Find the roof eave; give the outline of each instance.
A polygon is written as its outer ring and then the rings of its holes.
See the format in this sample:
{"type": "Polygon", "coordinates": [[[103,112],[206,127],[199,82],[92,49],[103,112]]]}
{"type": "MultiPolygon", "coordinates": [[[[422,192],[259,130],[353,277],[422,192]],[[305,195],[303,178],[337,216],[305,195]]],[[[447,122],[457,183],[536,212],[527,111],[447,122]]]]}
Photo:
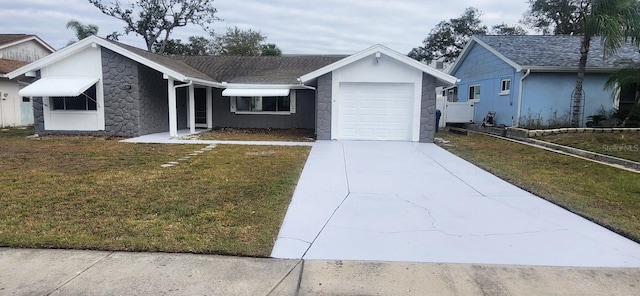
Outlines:
{"type": "MultiPolygon", "coordinates": [[[[523,66],[522,68],[525,70],[531,70],[531,72],[544,72],[565,73],[574,73],[578,72],[578,67],[571,67],[549,66],[523,66]]],[[[611,73],[620,69],[612,67],[587,67],[584,72],[591,73],[611,73]]]]}
{"type": "Polygon", "coordinates": [[[440,71],[408,57],[379,44],[378,44],[347,57],[331,64],[309,73],[301,76],[299,80],[304,83],[308,82],[321,76],[359,60],[377,52],[380,52],[412,67],[416,68],[430,75],[443,82],[453,84],[457,83],[460,80],[453,76],[440,71]]]}

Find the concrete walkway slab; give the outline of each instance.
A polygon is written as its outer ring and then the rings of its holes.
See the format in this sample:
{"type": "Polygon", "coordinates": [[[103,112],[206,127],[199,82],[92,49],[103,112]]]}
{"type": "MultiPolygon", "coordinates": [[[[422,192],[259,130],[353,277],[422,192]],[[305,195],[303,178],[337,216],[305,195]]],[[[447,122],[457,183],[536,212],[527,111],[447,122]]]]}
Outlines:
{"type": "MultiPolygon", "coordinates": [[[[171,137],[169,132],[155,133],[127,139],[120,141],[127,143],[163,144],[199,144],[212,145],[219,144],[238,145],[267,146],[312,146],[314,142],[297,142],[275,141],[238,141],[216,140],[202,140],[189,138],[190,133],[189,130],[178,130],[178,137],[171,137]]],[[[204,131],[206,130],[197,130],[196,134],[204,131]]]]}
{"type": "Polygon", "coordinates": [[[297,289],[301,270],[301,260],[288,260],[230,257],[206,255],[160,253],[138,253],[91,251],[0,249],[0,295],[187,295],[294,295],[297,289]]]}
{"type": "Polygon", "coordinates": [[[637,295],[640,291],[640,269],[597,269],[491,265],[487,266],[460,264],[433,264],[341,261],[320,261],[310,260],[304,262],[304,270],[298,295],[509,295],[637,295]]]}
{"type": "Polygon", "coordinates": [[[272,257],[332,260],[358,260],[531,265],[559,266],[640,267],[640,245],[514,186],[444,150],[433,144],[398,142],[317,141],[313,148],[302,174],[272,253],[272,257]]]}

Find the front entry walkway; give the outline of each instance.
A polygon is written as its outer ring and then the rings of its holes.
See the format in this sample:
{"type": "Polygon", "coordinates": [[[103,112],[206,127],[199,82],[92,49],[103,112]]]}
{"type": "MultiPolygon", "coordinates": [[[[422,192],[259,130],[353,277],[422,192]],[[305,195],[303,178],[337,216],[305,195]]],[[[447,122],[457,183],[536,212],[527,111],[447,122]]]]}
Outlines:
{"type": "Polygon", "coordinates": [[[169,132],[155,133],[127,139],[120,142],[133,143],[140,143],[175,144],[203,144],[207,145],[220,144],[249,145],[259,145],[282,146],[312,146],[314,142],[293,142],[271,141],[241,141],[219,140],[202,140],[189,138],[190,135],[194,135],[207,130],[205,129],[197,129],[195,134],[191,134],[189,130],[177,130],[178,137],[171,137],[169,132]]]}
{"type": "Polygon", "coordinates": [[[296,189],[271,256],[283,258],[469,263],[560,266],[622,267],[640,267],[640,245],[514,186],[475,166],[433,144],[401,142],[362,142],[318,141],[314,145],[296,189]]]}

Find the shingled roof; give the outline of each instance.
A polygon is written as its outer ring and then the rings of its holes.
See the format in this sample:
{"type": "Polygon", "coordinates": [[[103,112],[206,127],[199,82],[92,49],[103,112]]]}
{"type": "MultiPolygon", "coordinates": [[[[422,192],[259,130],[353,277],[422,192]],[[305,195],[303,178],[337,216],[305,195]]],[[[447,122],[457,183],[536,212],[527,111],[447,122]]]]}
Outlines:
{"type": "MultiPolygon", "coordinates": [[[[523,36],[479,36],[474,37],[517,64],[524,68],[538,67],[577,68],[579,63],[581,42],[582,36],[531,35],[523,36]]],[[[587,67],[592,68],[613,69],[631,63],[640,63],[640,54],[637,47],[631,42],[627,43],[615,53],[605,59],[602,41],[598,36],[592,39],[589,53],[587,67]]]]}
{"type": "Polygon", "coordinates": [[[27,62],[18,61],[6,59],[0,59],[0,74],[5,74],[17,69],[27,64],[29,63],[27,62]]]}
{"type": "Polygon", "coordinates": [[[215,80],[206,74],[201,72],[186,64],[169,56],[152,53],[145,50],[139,48],[114,41],[106,40],[135,54],[140,56],[155,63],[162,65],[175,71],[183,74],[189,77],[201,79],[210,81],[215,80]]]}
{"type": "Polygon", "coordinates": [[[175,56],[174,58],[196,69],[205,73],[216,81],[232,83],[275,84],[298,84],[297,78],[303,75],[343,59],[346,56],[325,56],[320,55],[316,56],[175,56]]]}

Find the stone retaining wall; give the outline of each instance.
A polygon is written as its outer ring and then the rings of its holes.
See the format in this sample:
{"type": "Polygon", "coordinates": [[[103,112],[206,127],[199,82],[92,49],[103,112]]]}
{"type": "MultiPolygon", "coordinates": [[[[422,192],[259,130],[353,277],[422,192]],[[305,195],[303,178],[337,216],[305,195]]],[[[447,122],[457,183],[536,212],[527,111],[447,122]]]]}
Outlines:
{"type": "Polygon", "coordinates": [[[561,128],[557,129],[535,130],[530,130],[511,127],[507,128],[507,136],[511,137],[520,138],[531,138],[552,135],[570,133],[633,133],[640,132],[640,128],[561,128]]]}

